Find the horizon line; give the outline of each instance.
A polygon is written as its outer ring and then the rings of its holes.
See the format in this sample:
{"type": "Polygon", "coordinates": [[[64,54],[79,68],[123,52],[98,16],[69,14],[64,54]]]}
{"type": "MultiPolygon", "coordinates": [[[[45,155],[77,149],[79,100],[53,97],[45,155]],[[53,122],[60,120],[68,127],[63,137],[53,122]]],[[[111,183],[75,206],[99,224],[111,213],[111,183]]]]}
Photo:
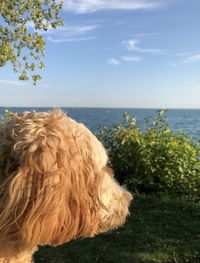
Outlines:
{"type": "Polygon", "coordinates": [[[161,109],[170,110],[200,110],[200,108],[196,108],[178,107],[126,107],[122,106],[118,107],[114,106],[97,106],[99,107],[91,106],[0,106],[0,108],[47,108],[45,109],[52,108],[50,109],[57,108],[65,108],[86,109],[142,109],[157,110],[161,109]]]}

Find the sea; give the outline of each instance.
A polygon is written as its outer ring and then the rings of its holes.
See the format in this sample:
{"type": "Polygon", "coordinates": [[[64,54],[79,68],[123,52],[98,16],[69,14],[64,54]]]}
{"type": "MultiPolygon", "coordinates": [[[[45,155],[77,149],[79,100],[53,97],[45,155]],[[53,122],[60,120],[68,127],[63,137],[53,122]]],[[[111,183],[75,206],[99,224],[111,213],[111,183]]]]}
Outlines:
{"type": "MultiPolygon", "coordinates": [[[[77,121],[83,123],[90,129],[94,132],[98,131],[100,127],[105,126],[112,126],[121,123],[123,120],[123,114],[126,112],[135,118],[138,125],[141,129],[145,129],[144,120],[148,117],[155,118],[157,113],[157,109],[118,108],[73,108],[62,108],[62,110],[77,121]]],[[[200,140],[200,109],[168,109],[165,113],[166,119],[169,124],[170,128],[175,131],[182,131],[189,135],[196,142],[200,140]]],[[[4,110],[7,109],[13,112],[19,113],[25,111],[33,111],[31,110],[40,111],[49,111],[53,108],[36,108],[4,107],[0,107],[0,115],[4,115],[4,110]]]]}

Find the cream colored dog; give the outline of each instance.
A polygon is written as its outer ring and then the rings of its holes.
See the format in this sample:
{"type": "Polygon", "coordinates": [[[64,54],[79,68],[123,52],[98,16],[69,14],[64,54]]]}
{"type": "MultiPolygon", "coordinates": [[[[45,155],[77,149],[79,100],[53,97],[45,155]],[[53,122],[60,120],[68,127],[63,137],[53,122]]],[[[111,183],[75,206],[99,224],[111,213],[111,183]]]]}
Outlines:
{"type": "Polygon", "coordinates": [[[132,198],[131,194],[121,187],[113,178],[112,170],[107,167],[107,154],[101,143],[97,139],[85,126],[74,121],[58,109],[47,113],[26,112],[22,114],[11,114],[7,120],[2,121],[0,128],[0,263],[29,263],[38,245],[47,245],[56,246],[80,237],[91,237],[98,233],[114,228],[123,224],[128,213],[128,206],[132,198]]]}

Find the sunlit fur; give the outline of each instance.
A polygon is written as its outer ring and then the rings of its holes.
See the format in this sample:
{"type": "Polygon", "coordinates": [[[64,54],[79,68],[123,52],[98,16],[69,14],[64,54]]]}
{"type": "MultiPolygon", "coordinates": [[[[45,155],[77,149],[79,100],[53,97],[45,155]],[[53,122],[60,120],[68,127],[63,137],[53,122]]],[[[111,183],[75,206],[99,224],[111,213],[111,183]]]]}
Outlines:
{"type": "Polygon", "coordinates": [[[132,198],[131,194],[117,184],[112,177],[113,171],[106,167],[107,161],[107,155],[103,146],[91,132],[82,124],[76,122],[67,116],[60,110],[55,110],[46,113],[26,112],[22,114],[12,114],[8,119],[1,122],[0,127],[0,263],[26,263],[31,262],[32,254],[37,250],[37,246],[47,244],[56,246],[80,237],[90,237],[123,224],[128,213],[128,206],[132,198]]]}

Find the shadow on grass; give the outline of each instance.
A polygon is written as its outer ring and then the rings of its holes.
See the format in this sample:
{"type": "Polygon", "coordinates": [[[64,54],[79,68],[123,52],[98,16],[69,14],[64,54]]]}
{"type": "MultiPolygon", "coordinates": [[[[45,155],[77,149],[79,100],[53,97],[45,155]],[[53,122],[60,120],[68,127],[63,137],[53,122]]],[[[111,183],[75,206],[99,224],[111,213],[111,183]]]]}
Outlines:
{"type": "Polygon", "coordinates": [[[35,255],[35,263],[45,262],[52,263],[131,263],[182,263],[186,262],[193,263],[200,263],[200,205],[191,203],[192,202],[164,199],[137,197],[131,208],[131,215],[128,219],[124,227],[106,234],[100,235],[92,239],[78,240],[56,248],[42,247],[35,255]]]}

